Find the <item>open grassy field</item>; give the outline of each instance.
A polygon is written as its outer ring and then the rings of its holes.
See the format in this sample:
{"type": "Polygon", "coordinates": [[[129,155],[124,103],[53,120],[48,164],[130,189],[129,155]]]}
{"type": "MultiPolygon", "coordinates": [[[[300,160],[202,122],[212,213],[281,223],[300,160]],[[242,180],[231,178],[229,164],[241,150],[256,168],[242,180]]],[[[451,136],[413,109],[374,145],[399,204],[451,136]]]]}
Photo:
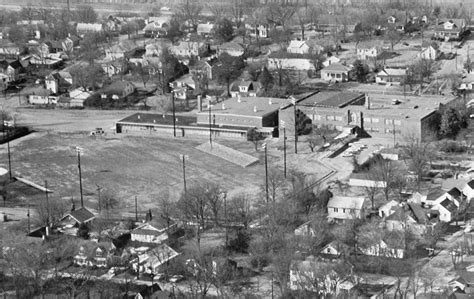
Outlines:
{"type": "MultiPolygon", "coordinates": [[[[73,146],[79,146],[84,149],[81,158],[84,194],[86,200],[93,208],[97,204],[97,184],[117,196],[125,207],[133,205],[133,197],[138,196],[141,209],[152,208],[158,197],[164,192],[168,192],[176,198],[182,190],[182,165],[178,154],[183,153],[190,157],[186,164],[186,172],[188,184],[195,180],[208,180],[220,183],[227,191],[242,188],[251,193],[257,191],[263,172],[262,164],[245,169],[223,160],[199,151],[194,148],[203,141],[199,140],[152,137],[111,136],[103,138],[93,138],[83,134],[38,133],[12,144],[13,172],[15,176],[20,176],[42,185],[44,180],[48,180],[48,185],[54,192],[53,196],[68,197],[73,196],[78,203],[79,195],[77,156],[73,146]]],[[[4,167],[8,164],[4,145],[0,157],[0,162],[4,167]]],[[[247,149],[250,154],[253,146],[249,143],[237,146],[241,149],[247,149]]]]}

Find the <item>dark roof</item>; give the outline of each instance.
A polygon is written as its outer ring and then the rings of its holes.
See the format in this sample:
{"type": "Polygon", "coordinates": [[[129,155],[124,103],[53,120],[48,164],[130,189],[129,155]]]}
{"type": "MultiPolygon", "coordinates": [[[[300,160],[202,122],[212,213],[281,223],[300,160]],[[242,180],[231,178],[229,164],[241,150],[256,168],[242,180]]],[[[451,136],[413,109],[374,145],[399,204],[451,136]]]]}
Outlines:
{"type": "Polygon", "coordinates": [[[468,182],[467,185],[472,189],[474,189],[474,180],[472,180],[468,182]]]}
{"type": "Polygon", "coordinates": [[[433,201],[438,198],[444,195],[445,193],[445,191],[440,188],[432,188],[434,189],[430,189],[427,195],[427,198],[425,198],[429,201],[433,201]]]}
{"type": "Polygon", "coordinates": [[[440,205],[447,209],[448,211],[452,212],[456,210],[456,206],[453,202],[446,198],[446,199],[441,202],[440,205]]]}
{"type": "Polygon", "coordinates": [[[19,60],[14,60],[16,61],[11,62],[9,65],[13,68],[15,69],[23,67],[23,66],[19,60]]]}
{"type": "MultiPolygon", "coordinates": [[[[148,124],[169,125],[173,125],[173,115],[166,115],[163,118],[163,114],[141,113],[136,113],[119,121],[118,123],[131,123],[148,124]]],[[[178,120],[177,125],[189,125],[197,123],[197,118],[194,116],[175,116],[178,120]]]]}
{"type": "Polygon", "coordinates": [[[427,48],[431,46],[432,47],[436,50],[439,49],[439,45],[436,42],[432,41],[424,41],[422,44],[422,49],[427,48]]]}
{"type": "Polygon", "coordinates": [[[465,270],[459,270],[457,272],[462,280],[464,280],[467,284],[471,285],[474,284],[474,272],[469,271],[465,270]]]}
{"type": "Polygon", "coordinates": [[[421,206],[420,204],[410,203],[408,205],[416,219],[414,220],[421,224],[426,224],[428,219],[425,211],[421,206]]]}
{"type": "Polygon", "coordinates": [[[313,94],[309,96],[298,102],[297,106],[314,106],[335,107],[342,108],[348,105],[364,96],[364,94],[355,92],[328,91],[321,91],[321,92],[313,94]]]}
{"type": "Polygon", "coordinates": [[[455,187],[453,188],[447,192],[450,195],[456,198],[459,198],[460,197],[462,193],[461,192],[458,188],[455,187]]]}
{"type": "Polygon", "coordinates": [[[123,81],[119,80],[120,81],[115,81],[103,89],[103,92],[107,94],[122,93],[128,84],[132,84],[133,85],[131,82],[127,81],[123,81]]]}
{"type": "Polygon", "coordinates": [[[95,216],[91,211],[84,207],[82,207],[78,209],[70,212],[68,215],[75,219],[76,221],[80,223],[84,223],[89,221],[96,217],[95,216]]]}
{"type": "Polygon", "coordinates": [[[339,63],[333,63],[328,66],[322,69],[324,71],[334,71],[343,72],[347,72],[351,69],[350,68],[346,66],[339,63]]]}

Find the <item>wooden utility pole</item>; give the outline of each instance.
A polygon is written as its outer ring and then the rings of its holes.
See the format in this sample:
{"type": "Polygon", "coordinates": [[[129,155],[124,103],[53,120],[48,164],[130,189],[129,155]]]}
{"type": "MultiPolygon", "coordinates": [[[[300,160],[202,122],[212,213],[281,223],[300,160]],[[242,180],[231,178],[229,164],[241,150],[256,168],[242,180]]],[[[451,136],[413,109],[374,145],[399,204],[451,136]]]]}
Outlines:
{"type": "Polygon", "coordinates": [[[81,207],[84,207],[83,196],[82,179],[81,162],[80,155],[81,153],[81,149],[78,147],[76,147],[77,156],[78,162],[79,178],[80,192],[81,203],[81,207]]]}
{"type": "Polygon", "coordinates": [[[96,184],[98,193],[98,211],[100,215],[101,212],[101,190],[104,189],[100,186],[96,184]]]}
{"type": "Polygon", "coordinates": [[[137,200],[137,196],[135,196],[135,214],[136,222],[138,222],[138,211],[137,200]]]}
{"type": "Polygon", "coordinates": [[[28,234],[29,234],[31,230],[30,229],[30,214],[29,205],[28,203],[27,210],[27,220],[28,230],[28,234]]]}
{"type": "Polygon", "coordinates": [[[44,181],[45,194],[47,209],[47,226],[51,225],[50,224],[50,207],[49,203],[48,188],[47,180],[44,181]]]}

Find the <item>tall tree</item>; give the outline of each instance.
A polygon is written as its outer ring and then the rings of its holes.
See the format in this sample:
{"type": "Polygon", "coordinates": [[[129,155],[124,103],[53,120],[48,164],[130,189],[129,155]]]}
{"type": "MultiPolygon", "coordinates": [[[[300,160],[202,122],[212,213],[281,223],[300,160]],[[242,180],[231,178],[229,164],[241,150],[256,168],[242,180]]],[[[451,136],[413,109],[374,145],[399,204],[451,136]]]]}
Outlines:
{"type": "Polygon", "coordinates": [[[419,190],[423,176],[428,172],[429,164],[432,160],[434,158],[434,154],[429,144],[423,142],[418,138],[414,136],[408,136],[406,139],[406,145],[402,149],[402,155],[404,156],[405,162],[414,173],[416,176],[416,182],[419,190]]]}
{"type": "Polygon", "coordinates": [[[85,23],[94,23],[98,20],[98,16],[96,12],[92,6],[83,6],[78,8],[75,12],[77,21],[85,23]]]}
{"type": "Polygon", "coordinates": [[[220,83],[226,84],[228,97],[230,95],[230,84],[240,76],[245,65],[243,59],[240,57],[233,57],[226,53],[224,53],[219,56],[218,61],[216,65],[215,72],[217,78],[220,83]]]}
{"type": "Polygon", "coordinates": [[[461,128],[460,123],[461,125],[461,120],[458,113],[454,108],[450,107],[444,109],[441,114],[441,119],[439,133],[440,137],[449,138],[453,138],[457,135],[461,128]]]}
{"type": "Polygon", "coordinates": [[[194,1],[186,0],[186,2],[182,4],[178,7],[178,14],[184,22],[188,23],[190,25],[195,29],[196,29],[199,21],[199,17],[202,10],[202,5],[199,4],[194,1]]]}
{"type": "Polygon", "coordinates": [[[232,24],[232,22],[226,18],[222,18],[217,24],[217,28],[215,32],[217,37],[224,42],[228,42],[229,41],[233,38],[234,34],[234,30],[232,24]]]}

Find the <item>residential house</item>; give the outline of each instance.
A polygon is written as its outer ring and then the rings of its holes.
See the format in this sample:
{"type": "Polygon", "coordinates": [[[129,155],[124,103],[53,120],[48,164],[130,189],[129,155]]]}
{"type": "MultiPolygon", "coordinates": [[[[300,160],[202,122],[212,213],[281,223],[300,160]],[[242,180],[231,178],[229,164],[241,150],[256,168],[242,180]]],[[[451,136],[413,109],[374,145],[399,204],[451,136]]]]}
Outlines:
{"type": "Polygon", "coordinates": [[[336,240],[334,240],[323,247],[320,252],[320,255],[324,257],[334,258],[338,258],[342,256],[346,253],[348,249],[347,245],[336,240]]]}
{"type": "Polygon", "coordinates": [[[69,36],[62,40],[62,44],[63,50],[65,53],[72,53],[74,48],[78,46],[79,46],[79,44],[80,38],[76,36],[69,36]]]}
{"type": "Polygon", "coordinates": [[[135,86],[129,81],[122,80],[118,80],[105,87],[100,91],[101,95],[106,95],[106,96],[116,100],[123,98],[132,94],[135,90],[135,86]]]}
{"type": "Polygon", "coordinates": [[[209,23],[198,24],[197,29],[197,34],[203,37],[208,37],[212,35],[213,34],[215,25],[211,23],[207,22],[209,23]]]}
{"type": "Polygon", "coordinates": [[[171,220],[169,225],[165,223],[152,223],[154,224],[146,223],[136,228],[131,231],[131,240],[133,241],[145,243],[155,243],[159,244],[163,242],[168,239],[168,234],[176,231],[177,224],[171,220]]]}
{"type": "Polygon", "coordinates": [[[314,293],[314,297],[339,296],[344,293],[346,294],[355,286],[347,280],[351,274],[351,266],[342,262],[337,264],[342,270],[347,267],[347,271],[334,271],[336,265],[335,263],[322,262],[317,261],[312,255],[303,261],[292,261],[290,265],[290,290],[303,290],[314,293]]]}
{"type": "Polygon", "coordinates": [[[332,64],[324,68],[320,71],[321,73],[321,79],[330,82],[344,82],[348,81],[350,68],[344,65],[337,63],[336,64],[332,64]]]}
{"type": "Polygon", "coordinates": [[[132,266],[135,271],[142,273],[146,273],[155,275],[160,274],[161,266],[179,256],[179,253],[174,250],[166,244],[160,244],[160,245],[150,250],[143,253],[139,253],[137,258],[131,261],[132,266]]]}
{"type": "Polygon", "coordinates": [[[126,58],[135,51],[138,47],[134,42],[130,41],[126,40],[128,41],[123,41],[119,43],[105,49],[105,51],[106,59],[113,60],[121,59],[126,58]]]}
{"type": "Polygon", "coordinates": [[[365,42],[359,42],[356,46],[358,59],[363,60],[375,59],[376,58],[383,52],[382,42],[378,41],[369,41],[365,42]]]}
{"type": "Polygon", "coordinates": [[[470,200],[474,199],[474,180],[470,180],[464,187],[462,190],[463,195],[465,196],[467,201],[470,202],[470,200]]]}
{"type": "Polygon", "coordinates": [[[458,208],[454,203],[454,202],[446,198],[438,204],[432,208],[438,211],[439,211],[439,217],[440,221],[447,222],[447,223],[451,222],[454,218],[458,208]]]}
{"type": "Polygon", "coordinates": [[[35,105],[48,105],[57,104],[57,97],[53,96],[51,91],[41,86],[34,86],[32,87],[28,87],[23,89],[21,93],[26,99],[28,104],[35,105]]]}
{"type": "Polygon", "coordinates": [[[146,25],[143,29],[144,33],[144,36],[148,38],[163,37],[167,36],[169,27],[168,26],[164,26],[164,27],[160,24],[159,23],[151,22],[146,25]]]}
{"type": "Polygon", "coordinates": [[[59,233],[60,232],[68,235],[72,235],[76,236],[79,226],[83,224],[90,224],[94,220],[96,216],[89,208],[83,207],[75,209],[73,205],[73,209],[60,219],[57,225],[59,233]]]}
{"type": "Polygon", "coordinates": [[[77,88],[75,89],[70,91],[69,94],[69,101],[68,108],[81,108],[84,106],[83,104],[85,100],[92,96],[92,92],[86,91],[85,91],[81,88],[77,88]]]}
{"type": "Polygon", "coordinates": [[[421,51],[418,55],[420,58],[430,60],[436,60],[440,57],[442,53],[438,44],[439,43],[433,42],[423,42],[421,49],[421,51]]]}
{"type": "Polygon", "coordinates": [[[311,60],[304,58],[293,58],[275,57],[271,54],[267,62],[267,66],[269,70],[283,69],[286,70],[307,71],[309,70],[314,71],[315,67],[311,60]]]}
{"type": "Polygon", "coordinates": [[[341,59],[336,56],[330,56],[326,58],[326,60],[322,63],[323,67],[326,67],[332,64],[336,64],[340,63],[341,59]]]}
{"type": "Polygon", "coordinates": [[[23,49],[11,42],[7,41],[5,42],[1,42],[0,45],[0,56],[4,57],[5,58],[9,58],[18,59],[19,55],[23,52],[23,49]]]}
{"type": "Polygon", "coordinates": [[[7,83],[14,82],[18,80],[23,69],[23,66],[19,60],[15,60],[11,62],[9,62],[5,60],[1,61],[0,62],[0,72],[5,75],[6,75],[6,81],[7,83]]]}
{"type": "Polygon", "coordinates": [[[263,38],[267,38],[269,33],[269,29],[268,25],[261,24],[255,25],[245,24],[245,26],[251,37],[263,38]]]}
{"type": "Polygon", "coordinates": [[[204,77],[210,80],[214,79],[213,73],[215,65],[217,61],[217,59],[205,60],[201,59],[196,62],[192,65],[189,66],[189,72],[194,76],[196,76],[200,78],[204,77]]]}
{"type": "Polygon", "coordinates": [[[390,258],[394,258],[403,259],[405,255],[404,244],[404,239],[400,236],[397,237],[398,233],[393,232],[382,239],[378,240],[373,240],[373,244],[363,244],[358,247],[359,251],[364,254],[370,256],[378,256],[390,258]]]}
{"type": "Polygon", "coordinates": [[[350,186],[361,187],[373,187],[384,188],[386,184],[386,182],[382,180],[377,180],[366,173],[352,173],[349,178],[349,184],[350,186]]]}
{"type": "Polygon", "coordinates": [[[433,206],[437,205],[446,199],[453,202],[456,206],[459,206],[461,198],[460,190],[456,189],[458,188],[453,188],[446,192],[446,191],[440,188],[432,188],[426,193],[426,197],[422,198],[422,202],[429,206],[433,206]]]}
{"type": "Polygon", "coordinates": [[[257,81],[250,81],[238,80],[234,82],[233,82],[230,88],[230,91],[231,97],[235,97],[239,96],[244,97],[257,97],[260,92],[262,88],[261,83],[257,81]]]}
{"type": "Polygon", "coordinates": [[[394,16],[389,16],[388,19],[388,23],[391,24],[395,24],[397,22],[397,18],[394,16]]]}
{"type": "Polygon", "coordinates": [[[301,236],[305,237],[312,236],[316,236],[317,232],[313,228],[311,224],[312,222],[311,220],[304,223],[298,227],[294,230],[294,234],[297,236],[301,236]]]}
{"type": "Polygon", "coordinates": [[[38,68],[43,68],[56,69],[60,67],[63,63],[62,57],[61,59],[58,55],[52,55],[42,56],[35,54],[33,54],[23,58],[21,58],[28,61],[29,65],[34,66],[38,68]]]}
{"type": "Polygon", "coordinates": [[[337,196],[333,196],[329,201],[327,205],[328,215],[329,220],[343,221],[357,218],[362,218],[364,215],[364,207],[365,197],[353,197],[337,196]]]}
{"type": "Polygon", "coordinates": [[[288,53],[305,55],[308,54],[319,54],[323,52],[324,48],[321,46],[317,44],[315,40],[302,40],[304,41],[296,40],[291,40],[287,49],[288,53]]]}
{"type": "Polygon", "coordinates": [[[172,46],[171,42],[169,40],[165,39],[158,39],[160,40],[155,40],[151,43],[150,43],[145,46],[145,56],[150,57],[157,57],[161,56],[162,52],[172,46]]]}
{"type": "Polygon", "coordinates": [[[49,53],[62,53],[64,49],[63,50],[63,45],[61,41],[53,40],[49,40],[51,41],[47,41],[44,43],[49,49],[49,53]]]}
{"type": "Polygon", "coordinates": [[[104,72],[108,77],[112,77],[113,76],[118,75],[124,72],[127,66],[125,61],[123,60],[125,59],[120,59],[118,60],[107,61],[107,60],[101,62],[101,66],[104,72]]]}
{"type": "Polygon", "coordinates": [[[207,45],[204,43],[200,42],[184,41],[183,41],[178,44],[180,45],[172,46],[169,49],[171,54],[172,54],[178,57],[182,57],[201,56],[207,49],[207,45]]]}
{"type": "Polygon", "coordinates": [[[194,93],[195,88],[196,90],[196,83],[192,75],[193,74],[185,74],[179,78],[169,84],[175,97],[175,99],[184,100],[186,100],[190,98],[194,93]]]}
{"type": "Polygon", "coordinates": [[[73,257],[74,264],[79,266],[92,267],[98,267],[100,268],[107,267],[109,259],[116,249],[112,242],[103,242],[97,243],[93,241],[88,241],[81,245],[79,249],[77,254],[73,257]]]}
{"type": "Polygon", "coordinates": [[[88,33],[99,33],[104,31],[103,25],[99,23],[78,23],[76,26],[76,31],[78,35],[82,36],[88,33]]]}
{"type": "Polygon", "coordinates": [[[224,53],[226,53],[231,56],[236,57],[242,56],[245,52],[245,49],[238,43],[232,42],[228,42],[218,46],[218,54],[220,55],[224,53]]]}
{"type": "Polygon", "coordinates": [[[391,200],[380,207],[379,206],[378,212],[380,217],[382,218],[387,217],[391,215],[400,208],[400,203],[394,200],[391,200]]]}
{"type": "Polygon", "coordinates": [[[172,16],[168,15],[162,15],[158,16],[152,16],[148,17],[147,24],[153,23],[156,25],[161,28],[165,28],[170,27],[172,19],[172,16]]]}
{"type": "Polygon", "coordinates": [[[431,230],[438,221],[438,212],[424,208],[420,204],[414,203],[407,203],[409,204],[404,204],[398,207],[394,212],[384,219],[385,228],[389,231],[404,231],[408,230],[412,233],[420,236],[431,230]]]}
{"type": "Polygon", "coordinates": [[[435,27],[433,38],[439,39],[447,41],[452,40],[456,40],[460,38],[464,32],[466,28],[466,23],[465,19],[451,19],[444,21],[439,25],[435,27]]]}
{"type": "Polygon", "coordinates": [[[46,89],[50,90],[53,94],[58,94],[67,92],[68,89],[72,86],[73,82],[72,76],[69,72],[59,71],[57,72],[53,72],[49,74],[49,75],[45,77],[45,81],[46,89]]]}
{"type": "Polygon", "coordinates": [[[386,84],[390,85],[394,84],[398,85],[401,84],[406,77],[407,73],[407,69],[389,68],[384,68],[377,73],[375,79],[377,84],[386,84]]]}

